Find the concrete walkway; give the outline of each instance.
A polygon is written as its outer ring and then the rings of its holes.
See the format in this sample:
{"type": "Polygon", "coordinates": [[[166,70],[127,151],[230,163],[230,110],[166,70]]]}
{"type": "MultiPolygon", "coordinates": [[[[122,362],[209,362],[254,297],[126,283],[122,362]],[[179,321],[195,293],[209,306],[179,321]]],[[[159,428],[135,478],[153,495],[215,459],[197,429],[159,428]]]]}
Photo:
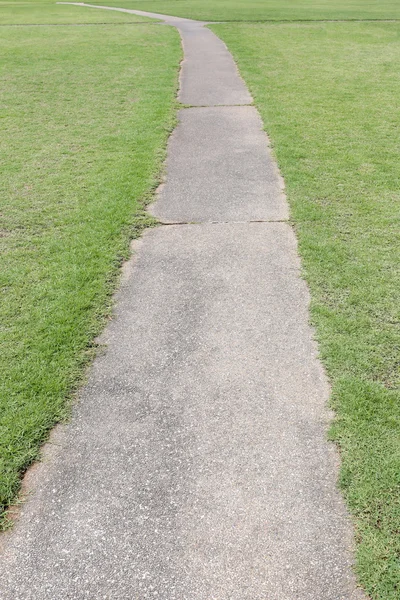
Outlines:
{"type": "Polygon", "coordinates": [[[260,118],[224,44],[200,23],[165,17],[182,35],[185,50],[180,91],[181,101],[194,107],[180,111],[179,126],[170,139],[166,181],[152,210],[162,222],[180,223],[149,230],[136,246],[135,257],[127,265],[114,319],[103,335],[108,350],[96,359],[70,425],[58,430],[47,450],[47,459],[30,476],[34,491],[13,531],[4,537],[0,568],[0,599],[5,600],[352,600],[361,598],[351,571],[352,530],[340,495],[336,489],[337,459],[334,447],[326,442],[328,387],[308,322],[308,292],[300,276],[295,237],[287,220],[288,212],[278,172],[271,158],[260,118]]]}

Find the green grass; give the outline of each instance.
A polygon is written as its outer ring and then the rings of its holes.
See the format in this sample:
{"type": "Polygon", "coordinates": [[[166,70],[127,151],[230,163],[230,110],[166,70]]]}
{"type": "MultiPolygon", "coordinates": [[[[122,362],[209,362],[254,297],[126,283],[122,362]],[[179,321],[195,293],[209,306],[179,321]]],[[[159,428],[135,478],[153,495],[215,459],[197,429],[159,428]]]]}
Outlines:
{"type": "Polygon", "coordinates": [[[18,25],[35,24],[83,24],[88,23],[92,24],[103,23],[149,22],[151,19],[130,14],[112,11],[96,10],[92,8],[86,7],[62,5],[58,5],[52,0],[36,0],[14,1],[0,0],[0,25],[9,25],[14,24],[18,25]]]}
{"type": "Polygon", "coordinates": [[[94,4],[131,8],[201,20],[228,21],[304,20],[333,19],[400,19],[400,2],[396,0],[102,0],[88,2],[94,4]]]}
{"type": "Polygon", "coordinates": [[[109,309],[119,264],[128,254],[129,239],[146,223],[142,205],[157,182],[168,134],[175,122],[175,98],[181,49],[179,37],[174,29],[152,25],[128,26],[53,27],[2,27],[0,41],[0,347],[0,508],[9,505],[18,490],[20,474],[38,455],[38,450],[50,427],[67,413],[68,399],[82,377],[84,366],[93,354],[94,338],[101,328],[109,309]]]}
{"type": "Polygon", "coordinates": [[[374,600],[400,599],[400,319],[400,157],[399,134],[400,110],[400,24],[331,24],[213,25],[212,29],[228,44],[253,95],[271,139],[286,185],[293,220],[299,240],[305,275],[312,292],[311,315],[317,331],[322,358],[333,385],[332,403],[337,415],[331,434],[341,448],[342,464],[340,483],[356,523],[357,541],[357,571],[361,582],[374,600]]]}

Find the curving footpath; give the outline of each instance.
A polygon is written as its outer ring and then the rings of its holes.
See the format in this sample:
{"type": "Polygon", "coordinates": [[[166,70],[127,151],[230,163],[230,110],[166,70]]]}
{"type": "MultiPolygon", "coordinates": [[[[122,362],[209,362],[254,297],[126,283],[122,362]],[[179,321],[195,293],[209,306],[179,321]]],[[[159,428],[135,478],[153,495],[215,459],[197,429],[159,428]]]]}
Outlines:
{"type": "Polygon", "coordinates": [[[308,291],[300,275],[295,236],[287,221],[288,209],[259,115],[227,49],[203,23],[137,11],[127,11],[160,18],[180,30],[186,55],[182,66],[180,100],[191,107],[180,110],[178,126],[169,143],[166,180],[151,211],[166,225],[148,231],[136,247],[135,257],[127,264],[114,318],[102,336],[108,350],[96,359],[69,426],[58,429],[47,447],[47,458],[31,472],[25,486],[35,489],[13,530],[3,537],[0,564],[0,599],[5,600],[353,600],[363,598],[352,575],[352,529],[336,486],[337,458],[335,448],[326,441],[329,389],[308,322],[308,291]]]}

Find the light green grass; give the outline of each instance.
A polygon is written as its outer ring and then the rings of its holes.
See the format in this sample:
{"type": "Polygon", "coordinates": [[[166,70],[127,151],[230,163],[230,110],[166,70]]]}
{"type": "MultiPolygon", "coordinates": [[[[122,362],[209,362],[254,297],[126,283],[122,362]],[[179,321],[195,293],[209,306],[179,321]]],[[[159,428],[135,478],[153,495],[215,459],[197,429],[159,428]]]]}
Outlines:
{"type": "Polygon", "coordinates": [[[51,426],[65,414],[66,401],[82,376],[83,368],[93,353],[93,340],[104,322],[121,259],[127,256],[129,239],[144,225],[142,204],[156,184],[167,138],[175,119],[175,98],[181,49],[179,37],[174,29],[145,24],[140,26],[34,27],[2,27],[0,39],[0,323],[0,508],[12,501],[18,489],[20,473],[37,457],[39,447],[51,426]]]}
{"type": "Polygon", "coordinates": [[[341,485],[356,524],[357,542],[357,571],[361,582],[374,600],[400,599],[400,362],[400,157],[399,134],[400,110],[400,24],[330,24],[216,25],[211,28],[228,44],[253,95],[271,139],[286,185],[294,223],[299,240],[305,275],[312,292],[311,310],[323,361],[333,384],[332,401],[337,417],[331,433],[342,449],[341,485]]]}
{"type": "Polygon", "coordinates": [[[62,5],[57,5],[55,0],[36,0],[14,1],[0,0],[0,25],[21,24],[61,24],[110,23],[147,22],[152,20],[147,18],[127,13],[112,11],[97,10],[92,8],[86,7],[62,5]]]}
{"type": "Polygon", "coordinates": [[[152,12],[202,20],[225,21],[243,21],[333,19],[400,19],[400,2],[396,0],[104,0],[89,2],[95,4],[138,9],[152,12]]]}

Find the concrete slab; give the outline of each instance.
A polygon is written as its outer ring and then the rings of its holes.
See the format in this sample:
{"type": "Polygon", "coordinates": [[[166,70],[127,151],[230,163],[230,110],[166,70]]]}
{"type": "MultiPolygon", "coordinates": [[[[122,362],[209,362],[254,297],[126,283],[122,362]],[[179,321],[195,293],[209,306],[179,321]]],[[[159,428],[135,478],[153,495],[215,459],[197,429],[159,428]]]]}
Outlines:
{"type": "Polygon", "coordinates": [[[320,366],[308,323],[306,286],[300,278],[294,233],[286,223],[168,226],[148,232],[118,298],[117,314],[105,333],[106,353],[97,358],[56,458],[46,469],[46,475],[33,499],[26,505],[0,565],[1,600],[161,599],[166,600],[352,600],[358,598],[351,571],[351,535],[343,503],[336,486],[336,450],[326,442],[328,386],[320,366]]]}
{"type": "Polygon", "coordinates": [[[155,204],[150,208],[150,212],[163,222],[192,222],[267,220],[284,220],[288,218],[288,207],[282,190],[283,184],[269,150],[267,137],[263,131],[262,123],[258,113],[254,107],[218,107],[183,110],[179,112],[179,125],[169,140],[166,178],[166,182],[161,188],[155,204]]]}
{"type": "Polygon", "coordinates": [[[181,32],[185,54],[185,58],[182,65],[181,82],[179,100],[184,104],[195,106],[236,105],[252,103],[252,98],[238,72],[232,57],[225,45],[211,30],[198,25],[186,25],[178,24],[178,28],[181,32]]]}

